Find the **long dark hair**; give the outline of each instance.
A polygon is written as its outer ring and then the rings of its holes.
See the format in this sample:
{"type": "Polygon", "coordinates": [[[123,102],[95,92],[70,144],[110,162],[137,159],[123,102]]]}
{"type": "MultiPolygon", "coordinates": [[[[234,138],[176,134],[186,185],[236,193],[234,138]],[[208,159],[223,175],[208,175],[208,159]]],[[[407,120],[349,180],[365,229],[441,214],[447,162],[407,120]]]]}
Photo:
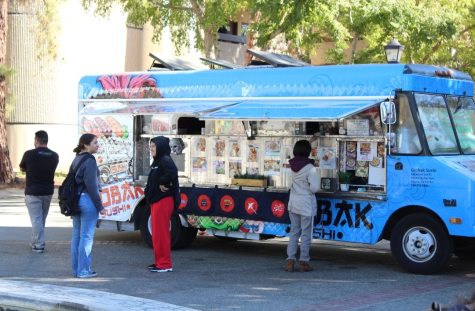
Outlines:
{"type": "Polygon", "coordinates": [[[97,136],[93,134],[89,133],[86,133],[82,135],[81,136],[78,143],[78,145],[72,150],[77,154],[84,150],[85,146],[85,145],[89,145],[97,136]]]}

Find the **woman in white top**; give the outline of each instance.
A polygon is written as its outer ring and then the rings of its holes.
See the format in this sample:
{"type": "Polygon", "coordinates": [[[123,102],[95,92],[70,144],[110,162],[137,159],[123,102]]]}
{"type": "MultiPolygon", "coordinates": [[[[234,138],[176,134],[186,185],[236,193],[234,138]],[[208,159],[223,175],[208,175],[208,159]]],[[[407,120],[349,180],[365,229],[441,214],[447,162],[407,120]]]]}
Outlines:
{"type": "Polygon", "coordinates": [[[287,258],[285,271],[292,272],[295,268],[299,237],[301,240],[299,262],[300,271],[305,272],[311,271],[314,269],[309,265],[310,257],[309,253],[312,235],[312,227],[313,219],[316,214],[316,199],[315,194],[320,188],[320,178],[315,166],[314,160],[310,159],[311,145],[307,140],[300,140],[294,145],[293,153],[294,157],[289,162],[291,169],[291,188],[288,206],[289,215],[291,223],[291,228],[287,250],[287,258]]]}

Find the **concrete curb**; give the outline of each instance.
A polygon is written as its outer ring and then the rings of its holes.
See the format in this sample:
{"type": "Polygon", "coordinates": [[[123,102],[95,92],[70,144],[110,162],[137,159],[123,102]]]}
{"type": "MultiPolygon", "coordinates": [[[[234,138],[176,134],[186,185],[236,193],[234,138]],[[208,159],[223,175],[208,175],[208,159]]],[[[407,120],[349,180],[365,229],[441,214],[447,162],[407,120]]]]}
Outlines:
{"type": "Polygon", "coordinates": [[[40,311],[52,310],[83,311],[88,310],[107,311],[128,310],[132,311],[139,310],[188,311],[195,311],[197,310],[152,300],[117,294],[99,291],[84,289],[18,281],[0,280],[0,310],[36,310],[40,311]]]}

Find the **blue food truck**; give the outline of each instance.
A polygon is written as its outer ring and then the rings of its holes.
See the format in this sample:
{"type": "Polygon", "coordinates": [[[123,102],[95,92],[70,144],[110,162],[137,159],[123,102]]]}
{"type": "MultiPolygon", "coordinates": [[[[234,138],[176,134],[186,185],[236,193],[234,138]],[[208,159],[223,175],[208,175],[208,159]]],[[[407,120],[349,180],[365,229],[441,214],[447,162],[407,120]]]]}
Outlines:
{"type": "Polygon", "coordinates": [[[441,67],[410,64],[366,64],[368,65],[308,66],[285,68],[247,68],[228,70],[205,70],[122,73],[83,77],[79,84],[79,131],[94,133],[99,137],[100,148],[96,156],[103,185],[102,198],[105,209],[100,215],[99,226],[121,231],[139,229],[145,241],[151,246],[150,210],[142,196],[150,164],[149,139],[158,135],[169,136],[173,158],[179,170],[181,193],[180,207],[171,220],[172,247],[187,247],[199,233],[237,239],[263,239],[288,236],[289,220],[286,207],[290,184],[289,161],[295,141],[308,138],[321,180],[321,188],[317,195],[317,214],[314,220],[313,237],[317,239],[373,244],[383,239],[389,240],[393,256],[405,270],[416,273],[434,273],[442,269],[453,254],[473,258],[475,247],[475,195],[472,191],[475,185],[475,110],[472,78],[465,73],[441,67]]]}

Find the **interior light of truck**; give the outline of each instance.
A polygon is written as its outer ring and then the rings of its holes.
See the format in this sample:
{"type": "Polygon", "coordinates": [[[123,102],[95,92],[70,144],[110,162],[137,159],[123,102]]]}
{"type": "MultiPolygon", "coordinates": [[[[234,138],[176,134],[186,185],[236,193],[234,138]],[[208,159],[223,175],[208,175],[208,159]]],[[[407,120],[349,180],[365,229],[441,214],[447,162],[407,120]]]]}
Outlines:
{"type": "Polygon", "coordinates": [[[462,224],[462,219],[457,217],[451,217],[449,220],[450,223],[453,224],[462,224]]]}

